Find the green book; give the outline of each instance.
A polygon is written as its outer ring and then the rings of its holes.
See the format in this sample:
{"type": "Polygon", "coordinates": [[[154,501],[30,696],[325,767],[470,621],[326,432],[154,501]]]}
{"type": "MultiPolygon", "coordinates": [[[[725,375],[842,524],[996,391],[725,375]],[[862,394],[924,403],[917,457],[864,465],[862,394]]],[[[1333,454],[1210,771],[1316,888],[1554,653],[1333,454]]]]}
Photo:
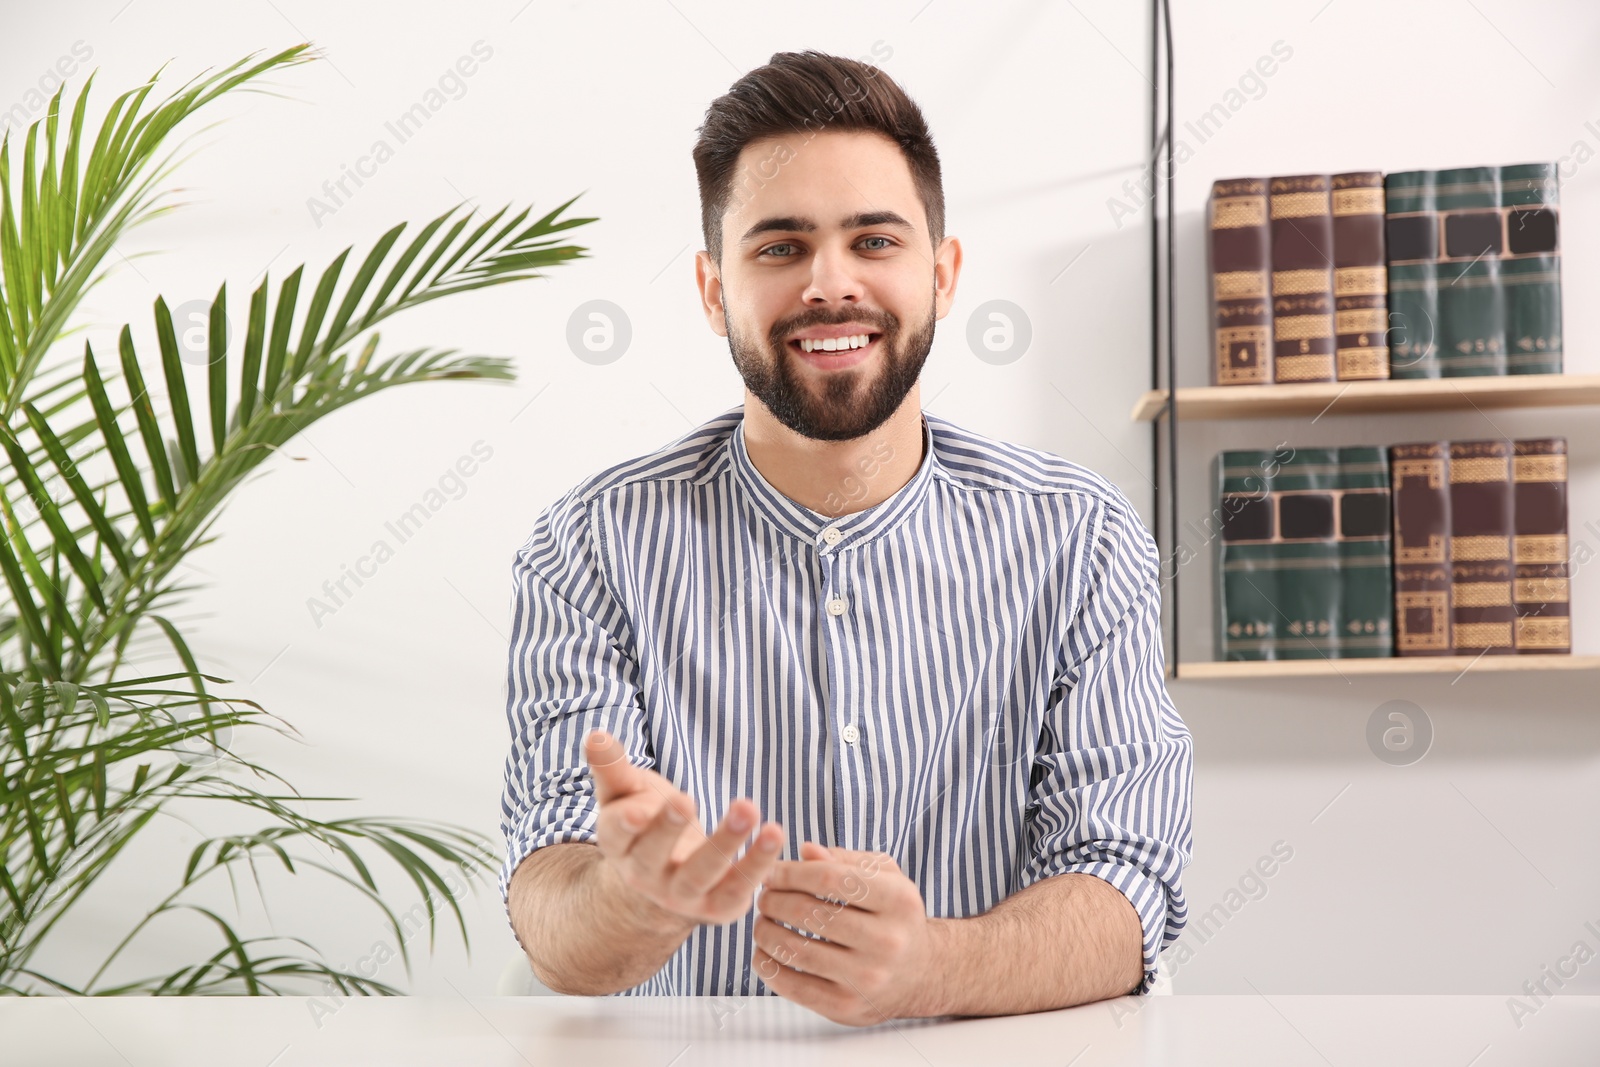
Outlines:
{"type": "Polygon", "coordinates": [[[1357,446],[1338,449],[1338,536],[1340,583],[1339,630],[1339,655],[1346,658],[1387,657],[1393,654],[1392,620],[1393,616],[1390,485],[1388,448],[1381,446],[1357,446]]]}
{"type": "Polygon", "coordinates": [[[1435,171],[1435,204],[1439,216],[1441,256],[1437,271],[1438,316],[1437,344],[1443,376],[1491,376],[1506,374],[1506,310],[1501,278],[1501,258],[1504,252],[1504,230],[1499,171],[1496,167],[1471,167],[1435,171]]]}
{"type": "Polygon", "coordinates": [[[1219,491],[1217,512],[1220,528],[1215,565],[1216,657],[1220,660],[1260,660],[1276,658],[1275,644],[1282,618],[1274,607],[1276,596],[1276,574],[1271,565],[1276,524],[1272,485],[1282,456],[1275,451],[1235,450],[1218,453],[1213,465],[1219,491]]]}
{"type": "Polygon", "coordinates": [[[1334,448],[1298,448],[1282,461],[1273,484],[1278,528],[1270,565],[1277,575],[1275,604],[1281,623],[1276,649],[1278,659],[1317,659],[1337,657],[1339,649],[1339,604],[1341,596],[1340,550],[1335,499],[1339,476],[1339,450],[1334,448]]]}
{"type": "Polygon", "coordinates": [[[1385,239],[1387,259],[1388,337],[1391,379],[1439,378],[1442,372],[1437,345],[1439,239],[1432,171],[1420,170],[1385,174],[1385,239]]]}
{"type": "Polygon", "coordinates": [[[1513,374],[1547,374],[1563,372],[1562,324],[1559,239],[1559,181],[1557,164],[1551,163],[1500,166],[1500,198],[1506,214],[1506,248],[1500,266],[1505,305],[1506,370],[1513,374]]]}

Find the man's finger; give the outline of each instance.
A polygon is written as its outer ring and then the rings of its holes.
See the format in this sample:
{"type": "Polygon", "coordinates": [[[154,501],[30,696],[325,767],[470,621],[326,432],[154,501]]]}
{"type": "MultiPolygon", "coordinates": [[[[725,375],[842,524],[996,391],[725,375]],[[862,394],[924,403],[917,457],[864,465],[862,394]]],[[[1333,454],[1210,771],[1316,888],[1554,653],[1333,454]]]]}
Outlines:
{"type": "Polygon", "coordinates": [[[741,913],[747,908],[752,897],[778,859],[784,843],[784,832],[780,824],[768,822],[762,825],[749,849],[706,894],[707,903],[720,914],[735,908],[741,913]]]}
{"type": "Polygon", "coordinates": [[[671,890],[675,896],[686,899],[702,897],[731,868],[743,844],[759,820],[759,813],[752,801],[735,800],[714,833],[699,845],[673,875],[671,890]]]}
{"type": "Polygon", "coordinates": [[[611,802],[601,805],[597,817],[597,835],[600,842],[610,854],[620,858],[632,847],[634,840],[659,810],[659,799],[642,793],[635,793],[617,798],[611,802]]]}
{"type": "Polygon", "coordinates": [[[586,735],[584,744],[585,756],[590,766],[594,782],[597,801],[602,805],[639,789],[638,770],[627,758],[626,751],[621,742],[605,731],[597,729],[586,735]]]}
{"type": "Polygon", "coordinates": [[[698,838],[702,833],[697,824],[693,803],[682,792],[667,796],[661,808],[639,833],[625,854],[626,860],[635,867],[641,877],[665,889],[665,872],[675,845],[684,832],[696,821],[693,831],[698,838]],[[679,817],[677,821],[672,820],[674,811],[679,817]]]}
{"type": "Polygon", "coordinates": [[[850,948],[861,949],[875,948],[881,943],[882,921],[851,905],[832,904],[810,894],[774,889],[769,886],[762,892],[758,905],[759,913],[765,917],[823,938],[835,944],[850,948]]]}
{"type": "Polygon", "coordinates": [[[881,868],[854,862],[801,860],[778,862],[764,880],[768,888],[801,892],[825,899],[839,901],[867,911],[882,910],[871,894],[872,879],[881,868]]]}

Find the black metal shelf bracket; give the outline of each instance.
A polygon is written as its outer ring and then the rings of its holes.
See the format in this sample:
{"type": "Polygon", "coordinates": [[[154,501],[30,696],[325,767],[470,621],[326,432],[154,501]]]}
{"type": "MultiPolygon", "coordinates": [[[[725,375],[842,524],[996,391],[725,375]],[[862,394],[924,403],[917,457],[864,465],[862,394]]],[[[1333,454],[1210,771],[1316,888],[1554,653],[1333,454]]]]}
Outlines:
{"type": "Polygon", "coordinates": [[[1175,677],[1179,660],[1179,644],[1178,457],[1175,362],[1174,154],[1171,148],[1174,119],[1173,57],[1170,7],[1167,0],[1151,0],[1150,69],[1152,73],[1150,103],[1150,153],[1147,169],[1151,189],[1149,217],[1150,255],[1150,389],[1166,391],[1165,412],[1151,421],[1152,482],[1152,530],[1165,583],[1163,631],[1171,620],[1165,662],[1167,677],[1175,677]],[[1161,185],[1165,187],[1165,214],[1159,210],[1161,185]],[[1162,539],[1163,518],[1171,535],[1162,539]]]}

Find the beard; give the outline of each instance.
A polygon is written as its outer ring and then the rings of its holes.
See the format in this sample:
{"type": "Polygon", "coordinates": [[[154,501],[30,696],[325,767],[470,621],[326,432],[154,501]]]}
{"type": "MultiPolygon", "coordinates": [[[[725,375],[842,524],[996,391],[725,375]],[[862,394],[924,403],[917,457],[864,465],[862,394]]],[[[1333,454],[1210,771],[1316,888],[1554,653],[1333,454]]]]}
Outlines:
{"type": "Polygon", "coordinates": [[[794,432],[810,439],[834,441],[855,439],[873,432],[896,412],[919,377],[933,342],[936,320],[935,305],[931,300],[926,318],[912,334],[903,333],[899,319],[885,312],[863,310],[802,315],[776,324],[764,342],[755,343],[735,331],[723,306],[731,356],[749,391],[767,407],[778,420],[794,432]],[[865,321],[881,334],[875,356],[854,367],[812,375],[797,367],[800,358],[785,340],[800,329],[865,321]]]}

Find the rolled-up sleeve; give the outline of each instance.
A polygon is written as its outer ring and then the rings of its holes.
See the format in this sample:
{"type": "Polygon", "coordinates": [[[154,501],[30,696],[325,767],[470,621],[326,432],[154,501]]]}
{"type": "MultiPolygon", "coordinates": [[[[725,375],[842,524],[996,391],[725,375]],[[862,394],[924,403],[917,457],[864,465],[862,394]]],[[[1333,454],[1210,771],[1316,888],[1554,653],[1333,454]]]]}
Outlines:
{"type": "Polygon", "coordinates": [[[592,524],[591,505],[574,489],[539,516],[530,539],[514,554],[506,711],[510,733],[500,820],[507,847],[498,881],[503,900],[508,898],[510,878],[523,859],[542,846],[565,841],[593,841],[597,809],[592,780],[583,752],[583,740],[592,729],[603,728],[622,741],[631,763],[648,768],[655,764],[644,723],[640,678],[628,623],[605,573],[603,547],[592,524]]]}
{"type": "Polygon", "coordinates": [[[1028,826],[1029,853],[1020,879],[1023,887],[1059,873],[1085,873],[1100,877],[1127,895],[1142,923],[1144,979],[1137,992],[1146,994],[1154,983],[1159,953],[1177,939],[1188,918],[1180,875],[1192,856],[1192,738],[1167,693],[1161,635],[1158,559],[1152,537],[1120,494],[1086,522],[1089,536],[1083,544],[1079,605],[1070,623],[1032,771],[1028,826]]]}

